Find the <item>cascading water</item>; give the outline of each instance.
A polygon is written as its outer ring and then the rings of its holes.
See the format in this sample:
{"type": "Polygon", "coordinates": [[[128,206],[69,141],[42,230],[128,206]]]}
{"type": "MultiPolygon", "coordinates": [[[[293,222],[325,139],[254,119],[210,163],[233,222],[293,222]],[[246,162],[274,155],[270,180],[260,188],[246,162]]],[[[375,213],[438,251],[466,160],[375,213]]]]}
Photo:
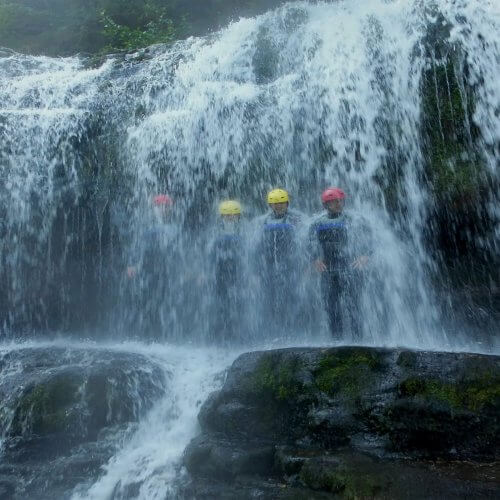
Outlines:
{"type": "MultiPolygon", "coordinates": [[[[287,187],[294,207],[310,215],[320,210],[319,192],[329,185],[340,185],[348,192],[348,208],[361,216],[370,227],[372,250],[360,303],[363,344],[403,345],[428,348],[488,349],[475,342],[468,326],[446,305],[453,302],[448,286],[450,270],[443,249],[435,246],[436,236],[449,221],[460,224],[460,205],[480,194],[466,214],[488,217],[489,226],[467,236],[490,257],[483,267],[483,282],[491,288],[499,279],[494,273],[498,241],[498,172],[500,133],[499,45],[500,12],[493,2],[440,0],[428,3],[412,0],[364,2],[354,0],[329,3],[293,3],[253,19],[242,19],[212,36],[149,49],[123,58],[111,57],[98,68],[88,69],[83,59],[47,59],[0,52],[0,156],[1,270],[0,313],[5,335],[13,338],[21,332],[64,331],[86,336],[145,339],[197,345],[217,336],[210,325],[214,311],[209,248],[217,231],[216,205],[225,198],[240,198],[247,220],[265,212],[265,194],[271,187],[287,187]],[[164,246],[171,261],[160,284],[127,277],[126,266],[141,267],[147,229],[155,226],[151,196],[166,191],[176,200],[170,224],[176,228],[164,246]],[[159,314],[152,329],[150,314],[159,314]]],[[[97,498],[158,498],[175,475],[175,462],[188,436],[164,454],[154,437],[173,440],[177,432],[194,433],[193,412],[181,409],[166,417],[166,399],[145,418],[136,433],[112,459],[94,486],[80,485],[75,496],[97,498]]],[[[254,346],[289,343],[329,342],[317,277],[306,265],[301,273],[300,305],[307,314],[296,330],[278,334],[262,327],[257,267],[252,260],[260,226],[244,220],[246,268],[242,285],[246,298],[239,341],[254,346]]],[[[187,391],[186,403],[191,409],[198,383],[203,377],[201,367],[187,391]]],[[[494,333],[486,336],[491,350],[496,341],[494,333]]],[[[349,330],[342,341],[353,341],[349,330]]]]}

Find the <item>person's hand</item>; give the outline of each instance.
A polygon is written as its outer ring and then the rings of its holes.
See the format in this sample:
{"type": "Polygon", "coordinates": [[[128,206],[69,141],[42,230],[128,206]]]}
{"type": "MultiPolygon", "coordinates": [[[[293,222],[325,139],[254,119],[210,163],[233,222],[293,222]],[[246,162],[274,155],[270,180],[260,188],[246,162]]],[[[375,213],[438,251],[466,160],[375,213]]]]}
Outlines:
{"type": "Polygon", "coordinates": [[[206,285],[208,281],[206,274],[202,273],[201,273],[197,275],[196,280],[196,285],[200,287],[206,285]]]}
{"type": "Polygon", "coordinates": [[[325,272],[327,269],[327,267],[323,260],[319,259],[318,259],[314,261],[314,266],[318,272],[325,272]]]}
{"type": "Polygon", "coordinates": [[[128,266],[126,271],[127,277],[130,279],[134,279],[137,274],[137,270],[136,266],[128,266]]]}
{"type": "Polygon", "coordinates": [[[369,260],[368,256],[363,255],[354,260],[354,261],[351,265],[354,269],[358,270],[362,270],[366,267],[369,260]]]}

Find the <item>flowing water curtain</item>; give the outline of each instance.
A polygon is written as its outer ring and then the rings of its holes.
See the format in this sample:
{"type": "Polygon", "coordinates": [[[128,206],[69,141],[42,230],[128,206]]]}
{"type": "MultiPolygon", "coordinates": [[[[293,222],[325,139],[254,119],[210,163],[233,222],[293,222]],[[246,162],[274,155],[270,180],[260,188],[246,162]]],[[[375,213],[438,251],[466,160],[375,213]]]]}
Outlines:
{"type": "MultiPolygon", "coordinates": [[[[82,304],[89,296],[105,312],[104,296],[118,297],[117,317],[127,308],[126,249],[141,244],[142,231],[151,221],[151,195],[166,190],[176,198],[177,221],[182,230],[175,249],[187,257],[177,271],[176,305],[167,305],[162,314],[175,316],[175,325],[159,337],[203,337],[211,294],[199,279],[206,269],[207,243],[211,236],[216,203],[224,197],[240,197],[251,216],[265,211],[265,191],[280,184],[289,188],[294,206],[310,213],[320,209],[319,194],[329,184],[342,184],[350,194],[349,205],[367,219],[377,242],[362,301],[365,320],[364,341],[404,342],[425,345],[442,342],[440,312],[431,281],[443,271],[432,228],[437,210],[436,183],[429,172],[428,138],[423,124],[443,109],[424,92],[428,81],[438,81],[438,96],[453,71],[463,96],[475,102],[468,118],[481,133],[472,146],[476,156],[483,148],[490,179],[495,178],[498,144],[494,71],[499,59],[493,35],[496,21],[491,3],[438,1],[425,6],[416,1],[378,2],[293,3],[254,19],[243,19],[206,38],[191,39],[136,55],[111,59],[98,70],[83,70],[78,61],[10,56],[1,60],[11,71],[2,75],[2,91],[10,93],[2,112],[2,169],[10,183],[3,207],[9,239],[3,239],[8,298],[2,301],[8,311],[23,309],[9,306],[22,304],[43,318],[63,318],[77,326],[86,312],[82,304]],[[467,64],[455,62],[443,74],[440,58],[429,55],[436,46],[459,47],[467,64]],[[6,241],[29,235],[36,233],[35,244],[5,249],[6,241]],[[30,119],[14,129],[13,121],[21,109],[30,119]],[[44,265],[53,240],[62,249],[44,265]],[[32,286],[27,277],[28,259],[36,270],[32,286]],[[36,148],[19,147],[26,138],[36,138],[36,148]],[[24,190],[37,193],[37,203],[27,203],[24,190]],[[69,211],[65,196],[79,203],[75,214],[69,211]],[[64,264],[78,249],[80,253],[73,267],[64,264]],[[36,292],[42,285],[56,291],[52,294],[36,292]],[[35,217],[40,217],[44,231],[36,230],[35,217]],[[67,267],[60,279],[52,268],[67,267]],[[46,114],[62,116],[51,123],[46,114]],[[65,250],[70,240],[75,243],[73,251],[65,250]],[[36,191],[36,181],[48,187],[36,191]],[[67,291],[69,274],[75,278],[67,291]],[[443,17],[450,28],[442,29],[443,17]]],[[[311,311],[319,299],[313,278],[305,276],[302,300],[311,311]]],[[[489,188],[490,214],[495,214],[494,191],[489,188]]],[[[493,247],[495,241],[488,234],[484,244],[493,247]]],[[[111,320],[120,332],[127,325],[111,320]]],[[[25,323],[34,322],[34,315],[26,314],[25,323]]]]}
{"type": "Polygon", "coordinates": [[[93,196],[99,189],[99,168],[102,164],[104,147],[98,148],[103,127],[99,121],[99,81],[106,68],[84,72],[77,58],[57,60],[8,54],[0,60],[2,68],[0,121],[2,125],[0,166],[2,170],[2,279],[6,286],[2,287],[2,319],[5,325],[29,330],[37,327],[62,328],[77,323],[92,314],[94,296],[100,280],[94,270],[102,271],[102,239],[109,236],[103,234],[103,217],[109,200],[107,195],[93,196]]]}
{"type": "MultiPolygon", "coordinates": [[[[263,210],[265,192],[276,184],[290,188],[295,205],[306,210],[319,209],[318,197],[321,189],[332,183],[345,186],[350,195],[350,205],[368,218],[379,243],[374,259],[378,270],[369,281],[364,300],[365,340],[399,341],[402,329],[410,331],[408,341],[427,344],[431,339],[417,333],[435,331],[437,314],[432,305],[430,287],[425,278],[426,255],[421,240],[425,194],[418,184],[418,173],[422,163],[419,133],[420,111],[419,83],[424,61],[412,55],[423,36],[425,19],[412,4],[378,2],[369,7],[350,2],[331,5],[293,4],[258,18],[242,20],[210,39],[199,40],[183,46],[183,55],[174,74],[150,103],[148,115],[129,131],[130,154],[135,164],[147,168],[148,176],[164,176],[174,191],[181,192],[188,211],[195,206],[213,207],[219,195],[241,196],[248,205],[263,210]],[[397,217],[388,202],[399,204],[397,217]]],[[[168,59],[154,61],[153,69],[160,63],[168,65],[168,59]]],[[[311,297],[306,294],[301,297],[306,303],[311,297]]]]}
{"type": "Polygon", "coordinates": [[[456,259],[454,265],[448,267],[451,304],[459,303],[462,314],[458,314],[458,321],[462,320],[465,312],[480,328],[495,329],[495,323],[498,319],[498,282],[499,214],[500,119],[500,95],[496,76],[500,70],[499,44],[497,34],[500,28],[500,9],[496,2],[446,2],[442,8],[443,23],[449,30],[449,51],[437,55],[436,78],[445,81],[446,92],[436,93],[440,115],[441,129],[447,145],[440,150],[437,172],[438,176],[448,180],[448,189],[444,191],[451,201],[442,218],[455,234],[450,246],[455,250],[451,255],[445,253],[444,260],[456,259]]]}

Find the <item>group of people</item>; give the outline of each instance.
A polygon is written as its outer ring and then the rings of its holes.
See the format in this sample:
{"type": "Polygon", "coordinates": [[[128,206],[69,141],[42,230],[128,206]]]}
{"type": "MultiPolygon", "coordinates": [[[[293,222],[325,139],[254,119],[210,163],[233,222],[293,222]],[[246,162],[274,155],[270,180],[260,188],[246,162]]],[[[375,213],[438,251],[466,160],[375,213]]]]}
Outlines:
{"type": "MultiPolygon", "coordinates": [[[[267,195],[269,213],[253,221],[253,252],[248,253],[245,238],[248,232],[243,230],[241,204],[235,200],[221,201],[218,210],[219,224],[208,255],[212,277],[211,285],[214,305],[211,327],[213,340],[227,342],[240,336],[238,330],[248,297],[242,287],[246,259],[252,259],[258,276],[262,314],[267,323],[274,321],[289,329],[300,322],[300,293],[303,264],[320,275],[321,293],[331,333],[334,338],[341,338],[347,328],[355,338],[360,335],[360,313],[358,302],[363,281],[362,274],[369,261],[370,249],[366,239],[366,234],[353,216],[344,211],[346,193],[338,187],[329,187],[320,196],[325,211],[317,216],[308,224],[305,216],[290,207],[290,197],[285,189],[273,189],[267,195]]],[[[139,273],[148,275],[149,285],[154,281],[158,282],[159,276],[158,262],[165,261],[159,241],[161,234],[170,233],[175,230],[170,215],[174,200],[164,193],[153,197],[153,204],[161,225],[147,231],[142,243],[147,252],[142,255],[141,262],[131,264],[127,270],[127,277],[134,278],[139,273]]],[[[157,293],[164,293],[159,286],[149,287],[157,293]]]]}

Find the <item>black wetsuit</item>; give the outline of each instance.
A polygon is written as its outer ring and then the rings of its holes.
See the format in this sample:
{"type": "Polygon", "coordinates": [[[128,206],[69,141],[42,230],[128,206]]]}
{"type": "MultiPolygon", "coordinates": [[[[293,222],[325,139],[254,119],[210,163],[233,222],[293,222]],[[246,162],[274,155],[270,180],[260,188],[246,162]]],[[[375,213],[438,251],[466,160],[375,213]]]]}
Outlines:
{"type": "Polygon", "coordinates": [[[359,272],[352,268],[354,258],[349,251],[349,245],[353,230],[352,219],[343,214],[332,215],[327,212],[315,220],[311,226],[309,235],[310,245],[313,260],[322,260],[326,266],[326,270],[321,273],[321,283],[322,293],[332,335],[336,338],[341,338],[345,330],[350,327],[354,338],[358,338],[360,334],[361,319],[358,304],[360,289],[360,279],[359,272]]]}
{"type": "Polygon", "coordinates": [[[214,266],[214,313],[211,334],[213,340],[219,343],[226,343],[241,339],[242,309],[242,291],[243,287],[242,266],[242,256],[243,248],[241,236],[236,232],[227,232],[219,235],[215,241],[211,253],[211,260],[214,266]]]}

